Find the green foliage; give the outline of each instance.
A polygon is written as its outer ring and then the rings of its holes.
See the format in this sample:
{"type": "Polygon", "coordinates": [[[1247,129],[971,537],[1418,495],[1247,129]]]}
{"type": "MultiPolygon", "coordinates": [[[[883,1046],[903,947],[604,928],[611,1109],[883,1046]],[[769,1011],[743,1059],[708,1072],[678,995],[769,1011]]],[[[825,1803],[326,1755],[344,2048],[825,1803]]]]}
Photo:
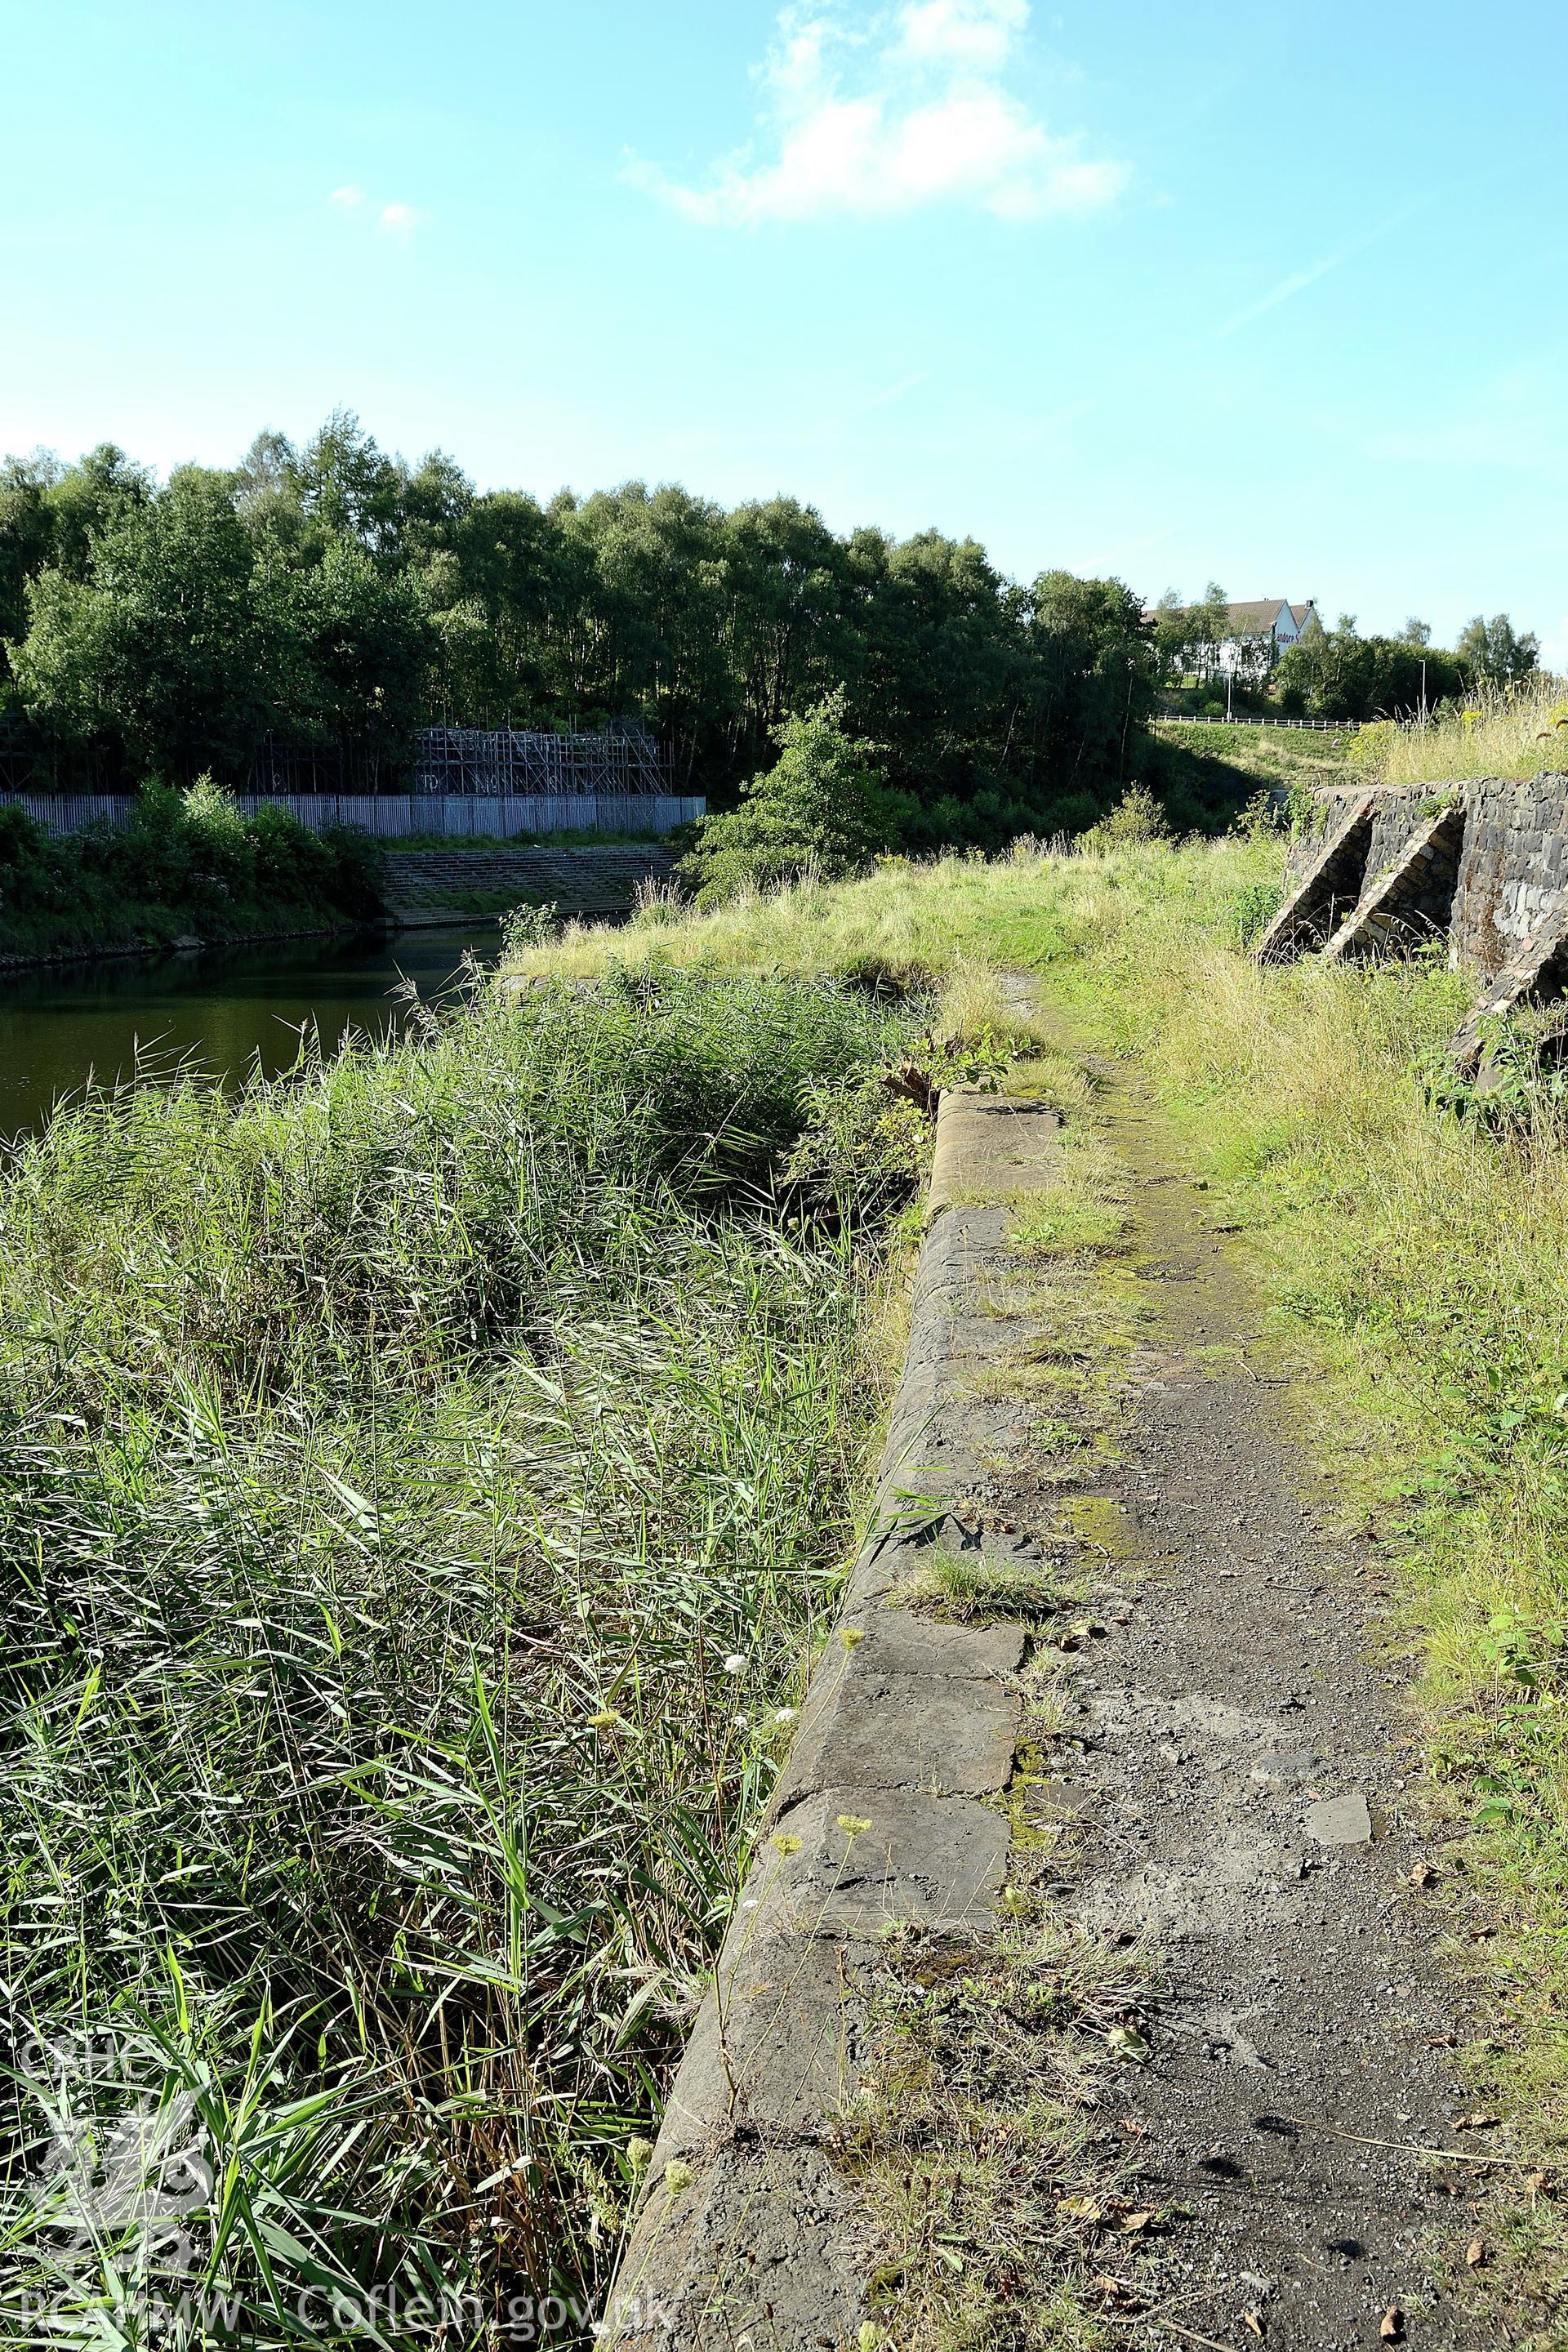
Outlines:
{"type": "Polygon", "coordinates": [[[1538,667],[1540,642],[1535,633],[1517,634],[1508,614],[1500,613],[1489,621],[1479,614],[1468,623],[1457,642],[1454,653],[1467,685],[1510,686],[1527,678],[1538,667]]]}
{"type": "Polygon", "coordinates": [[[518,954],[525,949],[542,946],[553,937],[559,926],[559,911],[556,902],[534,903],[523,902],[513,907],[505,913],[500,928],[503,951],[509,955],[518,954]]]}
{"type": "Polygon", "coordinates": [[[0,805],[0,953],[47,954],[195,931],[215,940],[264,928],[284,918],[326,920],[369,917],[379,911],[379,853],[368,837],[345,827],[313,835],[282,808],[264,808],[253,816],[243,816],[231,797],[204,776],[184,793],[151,785],[137,797],[129,824],[118,828],[103,823],[68,837],[47,835],[14,804],[0,805]]]}
{"type": "Polygon", "coordinates": [[[1224,930],[1228,943],[1244,953],[1251,949],[1281,905],[1284,894],[1282,885],[1273,880],[1257,880],[1246,884],[1235,893],[1228,907],[1224,930]]]}
{"type": "Polygon", "coordinates": [[[1139,598],[1121,583],[1047,572],[1026,587],[1004,579],[976,542],[926,531],[900,542],[874,529],[836,535],[812,509],[784,497],[726,509],[671,485],[538,501],[518,491],[481,493],[438,451],[411,469],[340,413],[304,448],[266,433],[230,473],[184,467],[162,488],[109,447],[68,468],[52,460],[11,460],[0,477],[0,633],[46,778],[66,762],[136,781],[146,767],[184,782],[204,770],[241,784],[262,735],[340,747],[377,772],[397,766],[416,721],[571,728],[636,715],[659,733],[679,788],[705,791],[721,809],[770,761],[776,729],[842,686],[848,731],[877,742],[912,845],[999,846],[1019,833],[1081,826],[1142,769],[1157,664],[1139,598]]]}
{"type": "MultiPolygon", "coordinates": [[[[0,1780],[9,2028],[45,2057],[0,2079],[0,2130],[35,2169],[72,2154],[47,2119],[52,2052],[103,2051],[97,2126],[173,2111],[199,2188],[172,2234],[138,2175],[62,2269],[18,2164],[0,2184],[9,2293],[46,2291],[59,2339],[113,2333],[142,2285],[232,2299],[226,2339],[259,2347],[321,2346],[312,2283],[371,2315],[389,2352],[429,2344],[418,2294],[477,2298],[444,2321],[453,2349],[491,2344],[509,2295],[599,2289],[637,2178],[626,2143],[647,2130],[733,1902],[782,1750],[775,1718],[833,1605],[870,1403],[856,1354],[860,1279],[843,1244],[813,1220],[784,1229],[785,1163],[826,1090],[856,1090],[900,1047],[904,1027],[854,990],[646,974],[507,1002],[482,989],[408,1042],[361,1048],[226,1099],[200,1083],[89,1097],[62,1114],[0,1176],[0,1698],[11,1769],[0,1780]]],[[[837,1205],[860,1224],[878,1188],[845,1173],[837,1205]]]]}
{"type": "Polygon", "coordinates": [[[873,755],[879,748],[856,740],[844,726],[846,697],[839,690],[801,717],[788,719],[775,732],[780,753],[774,765],[745,784],[740,808],[704,819],[680,869],[700,906],[715,905],[744,887],[772,887],[809,872],[832,880],[861,869],[898,842],[900,811],[873,755]]]}
{"type": "Polygon", "coordinates": [[[269,714],[270,635],[257,593],[250,547],[222,477],[194,467],[177,469],[165,490],[139,503],[123,503],[92,541],[85,580],[57,565],[42,571],[27,588],[27,636],[11,650],[12,666],[25,706],[42,728],[73,742],[117,733],[133,760],[147,764],[169,763],[177,773],[239,761],[269,714]]]}
{"type": "Polygon", "coordinates": [[[1171,838],[1171,829],[1163,808],[1150,790],[1139,784],[1126,792],[1112,810],[1080,835],[1078,847],[1087,852],[1104,852],[1171,838]]]}
{"type": "Polygon", "coordinates": [[[1282,655],[1272,676],[1282,707],[1291,715],[1363,721],[1417,714],[1425,702],[1428,710],[1461,690],[1465,679],[1458,656],[1402,639],[1358,635],[1352,617],[1343,616],[1332,631],[1313,630],[1282,655]]]}

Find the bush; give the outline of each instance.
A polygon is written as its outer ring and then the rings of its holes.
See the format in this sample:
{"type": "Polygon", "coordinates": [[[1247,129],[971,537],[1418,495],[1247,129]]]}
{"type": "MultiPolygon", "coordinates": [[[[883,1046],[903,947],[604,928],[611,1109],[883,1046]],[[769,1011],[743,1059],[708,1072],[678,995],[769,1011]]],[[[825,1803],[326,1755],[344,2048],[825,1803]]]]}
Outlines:
{"type": "Polygon", "coordinates": [[[314,835],[283,808],[265,806],[247,817],[230,795],[205,777],[183,793],[156,782],[144,786],[124,827],[99,823],[73,835],[51,837],[14,805],[0,804],[0,948],[15,953],[50,953],[195,929],[218,938],[274,921],[280,911],[363,919],[379,911],[380,852],[367,835],[345,826],[314,835]]]}
{"type": "Polygon", "coordinates": [[[1078,846],[1082,850],[1096,853],[1171,839],[1171,829],[1161,803],[1147,787],[1140,784],[1131,787],[1115,807],[1079,836],[1078,846]]]}
{"type": "Polygon", "coordinates": [[[768,887],[814,873],[830,880],[854,873],[899,844],[904,810],[873,758],[877,747],[851,736],[842,723],[846,698],[840,689],[803,716],[788,719],[775,733],[781,754],[773,768],[743,785],[742,807],[704,820],[680,869],[701,906],[715,905],[746,887],[768,887]]]}

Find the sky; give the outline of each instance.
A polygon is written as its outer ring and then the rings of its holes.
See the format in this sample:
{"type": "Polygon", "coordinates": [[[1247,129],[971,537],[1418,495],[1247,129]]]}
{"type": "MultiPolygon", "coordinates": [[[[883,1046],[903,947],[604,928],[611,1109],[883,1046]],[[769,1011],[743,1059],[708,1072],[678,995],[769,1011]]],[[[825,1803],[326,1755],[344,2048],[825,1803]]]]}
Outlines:
{"type": "Polygon", "coordinates": [[[480,484],[553,491],[671,480],[727,504],[784,490],[816,504],[831,524],[974,535],[1015,578],[1058,566],[1195,597],[1215,579],[1236,598],[1283,595],[1392,631],[1417,614],[1447,642],[1474,612],[1507,610],[1568,667],[1568,154],[1562,126],[1568,16],[1560,0],[1517,0],[1508,12],[1448,0],[1321,0],[1291,8],[1198,0],[446,0],[439,9],[410,0],[0,2],[0,449],[78,452],[108,438],[155,465],[231,462],[264,425],[304,438],[338,405],[410,460],[440,446],[480,484]]]}

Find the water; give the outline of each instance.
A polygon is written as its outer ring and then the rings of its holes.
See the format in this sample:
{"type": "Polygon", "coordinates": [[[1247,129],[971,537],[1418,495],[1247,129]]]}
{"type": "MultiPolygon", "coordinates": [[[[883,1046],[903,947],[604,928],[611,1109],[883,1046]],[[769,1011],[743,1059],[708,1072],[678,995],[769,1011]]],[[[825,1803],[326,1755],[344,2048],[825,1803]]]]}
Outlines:
{"type": "Polygon", "coordinates": [[[101,1082],[133,1074],[139,1048],[165,1070],[173,1060],[190,1055],[207,1071],[236,1081],[259,1062],[268,1076],[289,1068],[299,1050],[301,1028],[313,1021],[329,1050],[351,1029],[381,1035],[405,1016],[389,993],[404,977],[415,981],[426,1000],[452,982],[466,950],[492,961],[499,950],[498,926],[486,924],[332,940],[298,941],[59,966],[0,978],[0,1137],[9,1138],[40,1127],[60,1097],[79,1088],[91,1073],[101,1082]]]}

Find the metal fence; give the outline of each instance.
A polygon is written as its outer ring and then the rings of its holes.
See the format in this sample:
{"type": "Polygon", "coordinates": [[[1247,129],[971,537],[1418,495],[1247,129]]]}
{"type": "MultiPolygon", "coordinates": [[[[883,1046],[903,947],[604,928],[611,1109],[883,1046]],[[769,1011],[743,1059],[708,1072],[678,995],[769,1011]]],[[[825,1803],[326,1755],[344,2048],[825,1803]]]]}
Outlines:
{"type": "Polygon", "coordinates": [[[1186,725],[1245,726],[1279,728],[1313,731],[1358,732],[1363,722],[1347,719],[1324,719],[1278,716],[1259,717],[1244,714],[1197,714],[1167,710],[1158,713],[1159,723],[1177,723],[1186,725]]]}
{"type": "MultiPolygon", "coordinates": [[[[420,792],[397,793],[267,793],[236,794],[237,808],[251,815],[266,808],[283,808],[313,832],[333,824],[353,825],[380,839],[394,839],[416,834],[452,838],[531,836],[570,831],[660,837],[706,814],[704,797],[645,792],[531,794],[420,792]]],[[[0,803],[20,806],[42,827],[56,834],[72,834],[93,823],[127,824],[137,805],[134,793],[48,793],[0,792],[0,803]]]]}

